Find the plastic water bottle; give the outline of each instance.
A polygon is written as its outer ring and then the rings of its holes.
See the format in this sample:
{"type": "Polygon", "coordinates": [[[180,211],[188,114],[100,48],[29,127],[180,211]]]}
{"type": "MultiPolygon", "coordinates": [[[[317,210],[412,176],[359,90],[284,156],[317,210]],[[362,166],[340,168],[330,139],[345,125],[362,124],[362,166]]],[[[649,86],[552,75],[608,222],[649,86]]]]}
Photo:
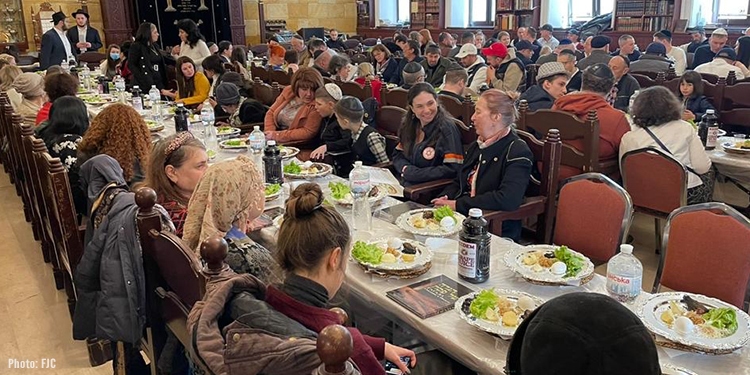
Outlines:
{"type": "Polygon", "coordinates": [[[607,276],[606,289],[610,296],[621,302],[631,302],[635,300],[642,291],[642,287],[643,267],[640,261],[632,254],[634,246],[627,244],[620,245],[620,253],[610,259],[607,265],[607,276]]]}
{"type": "Polygon", "coordinates": [[[349,175],[349,180],[351,193],[353,197],[352,216],[352,222],[354,230],[363,231],[371,231],[372,215],[370,205],[368,200],[368,196],[370,189],[370,174],[363,166],[362,161],[355,161],[354,168],[349,175]]]}
{"type": "Polygon", "coordinates": [[[255,162],[257,167],[262,169],[263,152],[266,146],[266,141],[264,133],[260,130],[259,126],[254,126],[253,130],[250,134],[248,139],[250,146],[253,161],[255,162]]]}
{"type": "Polygon", "coordinates": [[[125,98],[124,93],[126,88],[125,81],[123,77],[118,75],[114,79],[115,89],[117,92],[119,101],[123,103],[125,102],[125,98]]]}
{"type": "Polygon", "coordinates": [[[200,113],[200,119],[203,126],[203,131],[207,136],[209,128],[212,128],[214,124],[215,116],[213,108],[207,99],[203,104],[200,113]]]}
{"type": "Polygon", "coordinates": [[[633,105],[637,96],[639,95],[639,91],[641,90],[635,90],[629,99],[628,113],[630,113],[632,117],[632,111],[633,105]]]}
{"type": "Polygon", "coordinates": [[[252,51],[248,49],[247,54],[247,69],[250,69],[253,64],[253,60],[254,56],[252,51]]]}
{"type": "Polygon", "coordinates": [[[88,91],[91,90],[91,71],[86,63],[82,69],[83,75],[84,88],[88,91]]]}
{"type": "Polygon", "coordinates": [[[67,73],[70,73],[70,66],[68,61],[66,60],[68,59],[64,59],[61,63],[60,65],[63,70],[67,73]]]}
{"type": "Polygon", "coordinates": [[[381,38],[379,38],[378,37],[377,42],[378,45],[381,44],[381,38]]]}
{"type": "Polygon", "coordinates": [[[149,101],[151,102],[152,116],[153,120],[157,122],[161,120],[161,105],[160,101],[161,97],[160,92],[154,84],[149,91],[149,101]]]}
{"type": "Polygon", "coordinates": [[[481,283],[489,279],[490,269],[491,237],[488,230],[488,224],[487,220],[483,218],[481,209],[472,207],[469,211],[469,216],[463,221],[461,231],[459,235],[458,276],[462,279],[472,283],[481,283]]]}
{"type": "Polygon", "coordinates": [[[264,151],[263,159],[263,163],[265,174],[265,182],[269,184],[282,184],[284,181],[282,163],[282,157],[279,149],[276,145],[276,141],[273,140],[269,140],[264,151]]]}
{"type": "Polygon", "coordinates": [[[143,111],[143,99],[141,95],[142,93],[138,85],[134,85],[133,87],[132,94],[132,105],[135,110],[140,112],[143,111]]]}

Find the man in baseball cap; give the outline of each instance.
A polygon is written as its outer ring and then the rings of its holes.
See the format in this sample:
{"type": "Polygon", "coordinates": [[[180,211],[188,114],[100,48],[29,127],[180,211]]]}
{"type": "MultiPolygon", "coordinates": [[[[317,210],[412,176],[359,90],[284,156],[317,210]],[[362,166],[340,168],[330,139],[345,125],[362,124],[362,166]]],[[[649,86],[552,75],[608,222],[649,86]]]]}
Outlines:
{"type": "Polygon", "coordinates": [[[541,36],[537,41],[542,47],[547,46],[552,50],[556,50],[554,49],[559,45],[559,41],[552,35],[553,29],[552,24],[545,24],[540,28],[540,32],[541,36]]]}
{"type": "Polygon", "coordinates": [[[487,66],[481,56],[478,56],[478,51],[475,45],[470,43],[465,43],[461,48],[458,54],[456,55],[456,59],[466,68],[468,77],[466,84],[466,86],[475,92],[480,92],[480,88],[482,84],[486,83],[487,79],[487,66]]]}
{"type": "Polygon", "coordinates": [[[524,66],[528,66],[534,64],[533,59],[533,55],[537,48],[537,46],[526,40],[522,40],[515,44],[515,48],[517,52],[517,57],[523,62],[524,66]]]}
{"type": "Polygon", "coordinates": [[[666,57],[667,54],[666,47],[662,44],[658,42],[653,42],[648,45],[645,52],[638,61],[632,62],[630,65],[630,70],[634,72],[666,72],[672,64],[672,61],[666,57]]]}
{"type": "Polygon", "coordinates": [[[523,64],[520,60],[509,53],[508,48],[502,42],[495,42],[487,48],[482,48],[482,53],[487,59],[487,82],[491,87],[507,91],[521,91],[524,87],[525,68],[523,64]]]}
{"type": "Polygon", "coordinates": [[[701,73],[707,73],[716,75],[720,77],[727,77],[730,71],[734,71],[738,80],[746,78],[741,68],[734,65],[737,59],[737,55],[734,49],[728,46],[725,46],[718,52],[712,61],[701,65],[695,68],[695,71],[701,73]]]}
{"type": "Polygon", "coordinates": [[[601,35],[593,36],[590,41],[587,39],[586,43],[590,43],[591,51],[589,55],[578,62],[578,68],[583,71],[588,67],[598,63],[607,64],[611,57],[609,53],[609,46],[611,42],[609,37],[601,35]]]}

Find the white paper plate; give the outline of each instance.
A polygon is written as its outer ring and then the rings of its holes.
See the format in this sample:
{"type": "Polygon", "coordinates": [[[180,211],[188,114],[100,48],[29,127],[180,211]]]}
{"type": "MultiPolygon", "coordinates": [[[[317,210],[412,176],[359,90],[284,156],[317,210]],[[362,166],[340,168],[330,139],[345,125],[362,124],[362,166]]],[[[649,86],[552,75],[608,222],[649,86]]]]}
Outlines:
{"type": "MultiPolygon", "coordinates": [[[[417,253],[413,262],[405,262],[399,257],[395,263],[386,263],[374,264],[360,261],[352,256],[351,259],[356,262],[370,269],[382,271],[387,271],[419,269],[424,267],[429,262],[432,260],[433,254],[431,250],[422,243],[415,240],[400,238],[403,243],[409,243],[413,245],[417,248],[417,253]]],[[[382,238],[366,242],[369,244],[374,244],[385,251],[387,247],[388,238],[382,238]]]]}
{"type": "Polygon", "coordinates": [[[326,176],[332,172],[332,166],[324,163],[313,163],[313,166],[315,166],[320,170],[316,173],[302,173],[296,174],[284,172],[285,177],[306,179],[326,176]]]}
{"type": "Polygon", "coordinates": [[[690,370],[683,368],[678,367],[668,364],[661,364],[661,369],[662,375],[698,375],[698,374],[690,370]]]}
{"type": "MultiPolygon", "coordinates": [[[[469,324],[483,331],[497,335],[505,339],[511,338],[514,334],[518,326],[511,327],[503,325],[501,321],[494,322],[485,320],[472,315],[469,309],[470,301],[474,299],[479,292],[473,292],[458,299],[455,303],[454,308],[458,312],[460,317],[469,324]],[[463,307],[466,302],[466,308],[463,307]]],[[[496,289],[495,292],[498,296],[503,296],[509,299],[510,301],[515,302],[522,296],[526,296],[532,299],[535,303],[535,309],[540,306],[545,302],[540,298],[536,297],[527,293],[514,290],[502,289],[496,289]]],[[[519,326],[523,320],[519,315],[519,326]]]]}
{"type": "Polygon", "coordinates": [[[249,142],[246,141],[248,140],[236,138],[231,138],[219,142],[220,147],[226,149],[242,150],[246,150],[250,147],[249,142]],[[245,145],[227,145],[227,142],[233,141],[238,139],[243,141],[245,145]]]}
{"type": "Polygon", "coordinates": [[[282,159],[288,159],[293,157],[299,154],[300,150],[299,148],[287,146],[282,146],[280,149],[280,154],[282,157],[282,159]]]}
{"type": "Polygon", "coordinates": [[[413,234],[427,236],[444,237],[454,235],[460,231],[465,216],[457,212],[454,212],[454,218],[456,219],[456,223],[451,229],[447,230],[441,227],[436,229],[424,228],[417,228],[412,225],[412,218],[425,212],[435,210],[435,208],[425,208],[421,209],[416,209],[404,213],[397,218],[395,224],[403,230],[413,234]]]}
{"type": "Polygon", "coordinates": [[[219,133],[218,129],[219,129],[217,126],[217,137],[226,138],[231,137],[235,137],[239,135],[241,131],[241,129],[233,127],[230,128],[224,132],[219,133]]]}
{"type": "Polygon", "coordinates": [[[584,266],[576,276],[566,277],[563,275],[556,275],[546,268],[540,272],[535,272],[532,267],[523,264],[522,259],[527,253],[539,251],[553,251],[559,247],[551,245],[532,245],[521,247],[507,252],[504,257],[505,264],[513,271],[530,280],[545,283],[565,285],[574,285],[591,275],[594,271],[594,265],[587,257],[569,248],[571,252],[584,258],[585,262],[584,266]]]}
{"type": "Polygon", "coordinates": [[[651,332],[672,341],[698,350],[711,351],[733,351],[744,347],[750,338],[750,317],[744,312],[732,305],[711,297],[683,292],[666,292],[652,295],[640,302],[636,310],[638,315],[651,332]],[[723,338],[709,338],[696,333],[686,335],[678,333],[661,320],[661,313],[669,308],[669,301],[675,301],[684,307],[684,303],[680,302],[685,295],[689,296],[699,302],[713,308],[733,308],[736,312],[738,328],[734,334],[723,338]]]}
{"type": "Polygon", "coordinates": [[[726,152],[731,153],[743,155],[750,155],[750,149],[745,149],[738,147],[736,147],[736,143],[740,142],[738,141],[736,142],[732,141],[728,141],[721,144],[723,148],[726,152]]]}

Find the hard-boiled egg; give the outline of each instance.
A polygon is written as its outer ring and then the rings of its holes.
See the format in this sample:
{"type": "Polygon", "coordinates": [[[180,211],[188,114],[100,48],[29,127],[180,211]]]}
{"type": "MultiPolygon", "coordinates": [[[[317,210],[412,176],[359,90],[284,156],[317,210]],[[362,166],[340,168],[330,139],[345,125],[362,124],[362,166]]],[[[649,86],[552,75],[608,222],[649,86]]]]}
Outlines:
{"type": "Polygon", "coordinates": [[[536,306],[534,302],[530,297],[526,296],[522,296],[518,298],[517,303],[518,307],[523,311],[532,310],[534,310],[536,306]]]}
{"type": "Polygon", "coordinates": [[[440,222],[440,226],[445,229],[450,229],[454,227],[456,223],[455,221],[456,220],[451,217],[443,217],[440,222]]]}
{"type": "Polygon", "coordinates": [[[565,263],[561,262],[555,262],[551,267],[551,272],[555,275],[563,275],[567,272],[567,267],[565,263]]]}
{"type": "Polygon", "coordinates": [[[398,260],[396,258],[393,254],[389,253],[387,253],[382,256],[381,261],[383,263],[394,263],[398,260]]]}
{"type": "Polygon", "coordinates": [[[693,323],[688,317],[681,316],[676,319],[674,323],[674,327],[675,331],[679,333],[684,335],[693,333],[695,327],[693,323]]]}
{"type": "Polygon", "coordinates": [[[400,250],[403,246],[403,242],[398,238],[392,238],[388,240],[388,248],[391,248],[396,250],[400,250]]]}
{"type": "Polygon", "coordinates": [[[310,169],[313,165],[313,164],[310,160],[303,162],[301,168],[304,169],[310,169]]]}

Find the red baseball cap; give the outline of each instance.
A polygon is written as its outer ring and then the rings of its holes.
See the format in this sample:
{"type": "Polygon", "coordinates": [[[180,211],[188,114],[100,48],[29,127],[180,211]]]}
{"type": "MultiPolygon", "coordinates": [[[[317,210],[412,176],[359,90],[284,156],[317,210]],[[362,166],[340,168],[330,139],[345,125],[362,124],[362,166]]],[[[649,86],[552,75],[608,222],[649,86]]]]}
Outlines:
{"type": "Polygon", "coordinates": [[[505,58],[508,53],[507,47],[503,44],[499,42],[495,42],[490,47],[481,49],[481,53],[486,56],[496,56],[501,58],[505,58]]]}

